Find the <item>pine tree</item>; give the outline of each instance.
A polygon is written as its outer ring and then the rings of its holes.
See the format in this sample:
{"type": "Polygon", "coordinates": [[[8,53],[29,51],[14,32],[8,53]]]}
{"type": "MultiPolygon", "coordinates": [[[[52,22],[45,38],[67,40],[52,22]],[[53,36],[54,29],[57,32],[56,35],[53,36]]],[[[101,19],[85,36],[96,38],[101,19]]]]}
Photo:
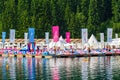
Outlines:
{"type": "Polygon", "coordinates": [[[88,17],[88,30],[90,34],[89,37],[93,32],[96,36],[97,31],[99,27],[100,22],[98,21],[100,20],[98,10],[98,3],[97,5],[98,1],[99,0],[90,0],[89,8],[88,17]]]}
{"type": "Polygon", "coordinates": [[[75,15],[75,24],[74,22],[75,26],[75,29],[74,27],[75,33],[76,36],[74,37],[79,38],[80,37],[81,31],[80,29],[85,27],[86,24],[85,23],[86,18],[83,14],[82,11],[81,13],[79,7],[77,7],[77,11],[75,15]]]}
{"type": "Polygon", "coordinates": [[[3,0],[1,1],[0,2],[0,27],[1,27],[0,31],[5,31],[8,33],[9,33],[9,29],[13,28],[17,30],[16,31],[17,38],[23,38],[23,33],[28,31],[29,26],[30,27],[34,27],[36,31],[36,36],[38,36],[38,38],[44,38],[44,33],[47,31],[51,33],[51,28],[53,25],[57,25],[60,26],[60,35],[65,36],[65,32],[68,31],[70,31],[72,35],[73,38],[77,38],[80,34],[80,29],[85,27],[89,29],[88,30],[90,35],[93,33],[95,34],[101,32],[105,32],[107,27],[112,27],[114,31],[114,33],[120,31],[119,25],[120,27],[120,0],[3,0]]]}
{"type": "Polygon", "coordinates": [[[29,27],[30,27],[29,21],[29,17],[28,6],[28,1],[24,0],[26,1],[22,0],[18,0],[18,7],[17,5],[18,9],[17,7],[18,15],[18,25],[17,23],[18,27],[16,30],[16,33],[18,38],[23,38],[24,31],[25,32],[27,32],[29,27]]]}
{"type": "MultiPolygon", "coordinates": [[[[8,33],[9,33],[9,29],[12,28],[16,27],[14,25],[14,20],[13,22],[14,17],[13,19],[14,15],[13,14],[15,13],[14,6],[14,1],[12,0],[7,0],[9,1],[4,1],[3,4],[3,9],[1,14],[2,18],[1,17],[2,21],[1,19],[2,23],[2,29],[8,33]]],[[[10,34],[7,34],[7,38],[9,35],[10,34]]]]}
{"type": "Polygon", "coordinates": [[[113,23],[113,28],[115,33],[118,32],[119,34],[120,28],[120,0],[112,0],[112,9],[113,19],[112,17],[113,23]]]}
{"type": "Polygon", "coordinates": [[[78,12],[82,12],[81,13],[84,17],[85,19],[83,23],[85,23],[80,27],[84,27],[84,29],[87,25],[88,15],[89,10],[89,6],[90,0],[82,0],[80,4],[81,5],[76,8],[79,8],[80,11],[78,12]]]}

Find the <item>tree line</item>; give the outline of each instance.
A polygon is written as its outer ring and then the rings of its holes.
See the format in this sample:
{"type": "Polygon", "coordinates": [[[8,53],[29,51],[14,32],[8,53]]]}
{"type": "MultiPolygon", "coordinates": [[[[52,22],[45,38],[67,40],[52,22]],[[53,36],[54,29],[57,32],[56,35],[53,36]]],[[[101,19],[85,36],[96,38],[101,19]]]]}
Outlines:
{"type": "Polygon", "coordinates": [[[0,32],[4,31],[7,32],[7,37],[9,37],[9,29],[15,29],[16,31],[16,37],[19,38],[23,38],[24,34],[24,32],[27,32],[29,27],[34,27],[35,29],[35,34],[36,34],[35,38],[44,38],[45,34],[45,32],[50,32],[51,35],[51,30],[52,26],[56,25],[60,26],[60,36],[61,34],[64,38],[65,36],[65,32],[69,31],[71,34],[71,38],[81,38],[81,29],[84,28],[88,28],[89,37],[92,33],[96,36],[99,37],[99,33],[101,32],[105,33],[106,36],[107,32],[107,28],[113,28],[113,33],[117,33],[120,34],[120,0],[1,0],[0,3],[0,32]]]}

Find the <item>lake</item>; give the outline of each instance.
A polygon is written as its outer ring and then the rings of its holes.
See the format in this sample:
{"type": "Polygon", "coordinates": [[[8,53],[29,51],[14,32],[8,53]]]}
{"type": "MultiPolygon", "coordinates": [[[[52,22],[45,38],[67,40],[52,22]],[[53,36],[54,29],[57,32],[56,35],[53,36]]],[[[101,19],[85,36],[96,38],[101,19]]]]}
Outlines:
{"type": "Polygon", "coordinates": [[[104,56],[102,57],[88,57],[70,58],[53,58],[49,59],[43,58],[26,58],[8,57],[0,57],[0,80],[7,80],[5,79],[14,80],[47,80],[119,80],[120,74],[120,56],[104,56]]]}

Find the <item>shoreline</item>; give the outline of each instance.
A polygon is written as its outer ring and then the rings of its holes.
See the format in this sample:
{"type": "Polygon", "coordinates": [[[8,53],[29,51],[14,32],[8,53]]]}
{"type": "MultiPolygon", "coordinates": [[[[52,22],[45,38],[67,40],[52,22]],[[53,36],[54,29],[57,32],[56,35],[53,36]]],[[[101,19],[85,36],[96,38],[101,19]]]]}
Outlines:
{"type": "Polygon", "coordinates": [[[99,53],[93,54],[88,54],[84,53],[86,54],[74,54],[68,55],[64,54],[58,55],[42,55],[28,54],[0,54],[0,57],[15,57],[19,58],[19,57],[23,58],[25,57],[28,58],[26,57],[33,58],[71,58],[84,57],[98,57],[111,56],[120,56],[120,53],[105,53],[97,54],[99,53]]]}

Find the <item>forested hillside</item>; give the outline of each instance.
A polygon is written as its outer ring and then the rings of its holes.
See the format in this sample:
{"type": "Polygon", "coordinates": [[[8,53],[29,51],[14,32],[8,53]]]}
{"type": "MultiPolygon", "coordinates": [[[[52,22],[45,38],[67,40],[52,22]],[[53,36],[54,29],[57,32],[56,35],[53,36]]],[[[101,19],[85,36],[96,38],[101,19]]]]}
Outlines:
{"type": "Polygon", "coordinates": [[[36,36],[34,37],[39,38],[44,38],[44,35],[46,31],[51,33],[51,28],[53,25],[57,25],[60,26],[60,36],[61,34],[64,38],[66,30],[71,32],[71,38],[80,38],[81,36],[81,29],[84,28],[88,28],[89,36],[93,33],[95,36],[99,37],[99,33],[102,32],[104,32],[106,36],[106,33],[107,27],[112,27],[114,33],[119,33],[120,35],[120,0],[0,0],[0,32],[5,31],[7,32],[7,38],[9,35],[9,29],[16,29],[16,37],[19,38],[23,38],[24,31],[25,32],[27,32],[29,27],[34,27],[36,32],[35,31],[36,36]]]}

